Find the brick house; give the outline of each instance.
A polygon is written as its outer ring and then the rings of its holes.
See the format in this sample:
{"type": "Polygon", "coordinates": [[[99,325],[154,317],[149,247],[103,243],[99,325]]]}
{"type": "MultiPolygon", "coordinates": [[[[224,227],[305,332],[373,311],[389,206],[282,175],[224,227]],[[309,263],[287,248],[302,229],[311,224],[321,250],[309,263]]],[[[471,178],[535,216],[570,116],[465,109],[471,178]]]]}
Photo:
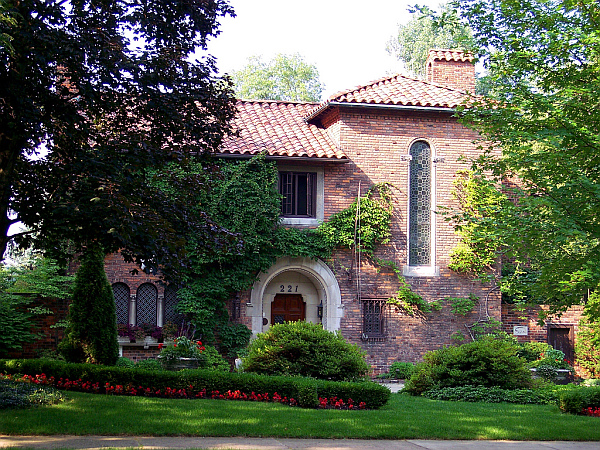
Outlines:
{"type": "MultiPolygon", "coordinates": [[[[419,361],[424,353],[454,343],[460,334],[468,339],[474,325],[506,317],[505,331],[520,335],[519,340],[547,340],[554,328],[567,328],[572,347],[573,330],[579,320],[577,315],[567,315],[550,327],[536,328],[532,314],[526,319],[501,302],[500,292],[496,288],[448,269],[450,251],[460,242],[453,228],[438,212],[440,207],[455,207],[452,191],[456,172],[467,167],[464,162],[479,155],[474,143],[478,134],[461,125],[453,115],[467,91],[474,92],[475,81],[473,59],[460,51],[431,50],[427,62],[426,81],[398,75],[385,77],[369,84],[337,93],[321,104],[274,101],[239,101],[235,125],[240,134],[226,140],[218,156],[224,158],[249,158],[262,152],[277,164],[282,205],[282,225],[293,227],[314,227],[351,203],[375,184],[386,182],[393,186],[393,216],[390,242],[377,248],[375,257],[394,263],[412,290],[429,302],[442,301],[442,309],[426,314],[413,314],[386,303],[399,289],[399,280],[394,272],[348,250],[337,250],[329,261],[284,257],[259,276],[251,290],[235,294],[229,305],[232,319],[247,325],[255,335],[268,329],[272,323],[290,320],[321,322],[326,329],[341,332],[345,339],[364,348],[375,373],[386,371],[393,361],[419,361]],[[454,314],[446,298],[477,296],[480,302],[465,316],[454,314]]],[[[177,293],[160,283],[156,275],[140,271],[134,276],[118,254],[106,258],[106,273],[114,289],[118,322],[133,324],[151,323],[161,326],[169,320],[176,320],[177,293]]],[[[158,348],[153,344],[138,343],[121,346],[122,354],[136,360],[155,355],[158,348]]]]}
{"type": "MultiPolygon", "coordinates": [[[[383,269],[366,258],[359,259],[352,251],[338,250],[330,261],[283,257],[265,273],[261,273],[250,291],[238,294],[230,306],[234,317],[257,333],[266,331],[273,322],[302,319],[322,323],[327,330],[340,330],[344,338],[363,347],[376,372],[385,371],[394,360],[418,361],[425,352],[453,342],[452,336],[459,332],[468,336],[469,327],[475,322],[501,318],[500,295],[497,290],[448,269],[449,252],[459,241],[451,226],[436,212],[439,206],[451,206],[453,181],[456,172],[465,166],[458,158],[473,158],[479,153],[472,142],[478,137],[475,133],[459,124],[453,114],[466,92],[474,90],[474,67],[471,57],[457,51],[431,51],[427,63],[427,81],[418,80],[399,75],[386,77],[366,85],[337,93],[321,104],[269,101],[239,101],[235,125],[241,133],[226,140],[219,156],[226,158],[247,158],[263,152],[278,165],[282,206],[282,222],[284,226],[313,227],[345,208],[376,183],[389,182],[393,187],[393,214],[391,242],[376,249],[376,257],[395,263],[412,290],[429,302],[451,297],[466,297],[472,294],[480,298],[479,305],[465,317],[452,314],[446,301],[441,311],[413,316],[385,303],[399,289],[398,277],[389,269],[383,269]]],[[[119,319],[133,324],[155,319],[160,326],[171,313],[176,297],[159,284],[153,276],[142,273],[132,277],[120,262],[117,254],[107,258],[107,274],[115,289],[119,319]]]]}

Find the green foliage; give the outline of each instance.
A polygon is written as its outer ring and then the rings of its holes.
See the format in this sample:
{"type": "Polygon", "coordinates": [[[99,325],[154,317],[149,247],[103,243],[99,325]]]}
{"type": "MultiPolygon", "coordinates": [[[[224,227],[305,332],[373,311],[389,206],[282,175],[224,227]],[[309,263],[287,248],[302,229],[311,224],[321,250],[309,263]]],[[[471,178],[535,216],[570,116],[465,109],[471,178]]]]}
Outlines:
{"type": "MultiPolygon", "coordinates": [[[[245,331],[240,328],[235,330],[235,337],[228,328],[228,314],[223,304],[236,292],[250,288],[260,272],[265,272],[281,256],[320,258],[327,258],[335,247],[350,247],[354,245],[357,201],[348,208],[333,216],[316,230],[310,229],[284,228],[280,224],[280,196],[277,190],[277,167],[260,155],[247,161],[228,162],[223,160],[216,166],[208,166],[200,161],[191,165],[191,172],[202,173],[211,179],[207,182],[213,188],[195,199],[218,225],[234,233],[234,245],[227,245],[216,252],[205,246],[192,235],[189,239],[189,254],[193,263],[186,272],[186,283],[178,292],[180,310],[192,319],[204,341],[210,343],[217,342],[213,331],[220,328],[225,351],[231,356],[245,346],[245,331]]],[[[361,200],[360,225],[357,232],[361,240],[361,251],[371,253],[377,244],[386,242],[390,235],[391,205],[390,187],[386,184],[373,186],[361,200]]],[[[172,187],[167,184],[158,184],[159,188],[169,193],[172,187]]],[[[183,169],[177,169],[182,177],[187,174],[183,169]]]]}
{"type": "MultiPolygon", "coordinates": [[[[390,39],[385,47],[387,51],[403,62],[405,68],[411,75],[421,78],[425,78],[425,63],[430,49],[455,49],[468,45],[471,39],[471,31],[468,25],[457,23],[445,23],[443,27],[436,27],[432,19],[422,15],[413,17],[405,24],[399,25],[398,34],[390,39]]],[[[444,4],[443,11],[448,8],[444,4]]]]}
{"type": "Polygon", "coordinates": [[[134,369],[137,369],[149,371],[158,371],[163,370],[162,364],[158,360],[154,359],[146,359],[144,360],[139,361],[134,365],[134,369]]]}
{"type": "Polygon", "coordinates": [[[207,345],[202,353],[204,360],[204,366],[206,369],[210,369],[223,372],[230,372],[230,365],[216,349],[214,346],[207,345]]]}
{"type": "Polygon", "coordinates": [[[548,389],[516,389],[512,390],[495,387],[488,387],[467,385],[467,386],[448,387],[426,391],[423,395],[428,398],[435,400],[499,403],[534,404],[555,404],[558,399],[559,393],[548,389]]]}
{"type": "Polygon", "coordinates": [[[588,317],[584,316],[580,321],[577,334],[576,333],[575,351],[577,364],[582,368],[593,378],[600,378],[600,320],[597,319],[593,320],[588,317]]]}
{"type": "Polygon", "coordinates": [[[319,404],[319,399],[317,390],[317,386],[314,380],[308,379],[305,379],[296,381],[297,391],[297,399],[299,406],[310,408],[316,408],[319,404]]]}
{"type": "Polygon", "coordinates": [[[192,358],[200,360],[204,363],[204,357],[203,352],[206,350],[201,341],[195,341],[185,336],[179,336],[172,342],[163,347],[158,357],[167,361],[174,360],[181,358],[192,358]]]}
{"type": "Polygon", "coordinates": [[[450,303],[451,310],[453,314],[465,316],[471,312],[480,299],[473,294],[471,294],[467,297],[450,297],[443,299],[450,303]]]}
{"type": "Polygon", "coordinates": [[[452,195],[458,200],[459,210],[451,213],[447,210],[443,211],[447,219],[454,223],[455,229],[461,238],[460,242],[450,253],[450,259],[449,268],[460,273],[469,273],[484,279],[488,279],[502,247],[502,240],[496,227],[495,222],[503,204],[507,199],[495,186],[482,176],[470,170],[463,170],[457,172],[452,195]]]}
{"type": "Polygon", "coordinates": [[[133,361],[126,357],[119,357],[116,362],[115,365],[116,367],[133,368],[134,368],[136,364],[133,361]]]}
{"type": "Polygon", "coordinates": [[[251,342],[248,352],[248,356],[243,359],[243,365],[244,371],[273,375],[297,375],[329,380],[357,380],[365,377],[370,369],[364,358],[365,354],[356,345],[348,343],[339,333],[333,333],[323,329],[321,324],[316,324],[299,321],[272,325],[267,332],[259,334],[256,339],[251,342]]]}
{"type": "Polygon", "coordinates": [[[65,401],[66,397],[59,391],[54,388],[21,382],[0,379],[0,410],[19,408],[23,408],[60,403],[65,401]]]}
{"type": "MultiPolygon", "coordinates": [[[[48,377],[87,381],[103,385],[108,382],[113,385],[150,387],[163,390],[167,387],[174,389],[186,389],[191,385],[197,390],[206,389],[207,392],[218,391],[223,392],[239,390],[248,393],[268,393],[271,397],[276,391],[280,396],[297,399],[300,385],[305,385],[305,379],[299,377],[267,376],[254,373],[233,373],[206,369],[186,370],[177,372],[137,370],[107,366],[84,364],[77,364],[38,359],[26,360],[0,360],[0,373],[36,375],[43,373],[48,377]]],[[[377,409],[386,404],[390,397],[389,389],[371,381],[353,382],[342,382],[312,379],[308,381],[316,387],[318,397],[336,397],[344,399],[352,398],[356,404],[364,401],[369,409],[377,409]]]]}
{"type": "Polygon", "coordinates": [[[533,275],[528,283],[521,286],[522,298],[543,299],[550,307],[550,315],[586,301],[588,294],[597,291],[600,284],[600,228],[597,212],[600,208],[600,173],[597,169],[600,150],[600,112],[596,107],[600,85],[600,39],[598,28],[600,5],[597,1],[541,0],[456,0],[454,17],[472,28],[475,41],[474,50],[488,71],[491,90],[487,97],[474,98],[461,112],[463,123],[481,133],[483,155],[473,163],[478,176],[489,180],[490,186],[504,184],[510,201],[502,200],[496,215],[470,214],[462,223],[485,231],[474,235],[496,237],[503,253],[519,267],[528,267],[533,275]]]}
{"type": "Polygon", "coordinates": [[[559,394],[559,407],[562,412],[574,414],[581,414],[583,410],[589,408],[589,407],[596,408],[600,407],[600,387],[592,387],[584,386],[577,389],[564,391],[559,394]]]}
{"type": "MultiPolygon", "coordinates": [[[[173,275],[186,260],[184,236],[191,234],[204,238],[206,247],[219,245],[223,235],[203,214],[192,214],[187,208],[186,197],[168,197],[153,188],[148,175],[151,168],[164,169],[169,161],[185,161],[191,153],[207,153],[218,148],[236,111],[230,82],[218,78],[213,58],[192,58],[197,49],[205,48],[207,40],[218,34],[218,19],[234,13],[226,1],[202,2],[192,7],[186,3],[155,1],[140,3],[78,1],[58,2],[2,0],[0,26],[0,57],[3,69],[0,78],[0,95],[4,107],[0,122],[0,256],[11,239],[24,246],[34,244],[63,260],[83,251],[90,243],[98,243],[109,253],[121,249],[126,259],[160,265],[163,272],[173,275]],[[9,225],[20,221],[26,230],[7,238],[9,225]]],[[[196,184],[191,189],[206,189],[202,184],[196,184]]]]}
{"type": "Polygon", "coordinates": [[[101,364],[114,364],[118,358],[118,349],[115,304],[112,288],[106,276],[104,269],[104,251],[96,245],[88,249],[81,259],[81,264],[76,274],[71,305],[69,310],[68,323],[64,340],[59,344],[59,349],[66,359],[73,362],[84,361],[101,364]]]}
{"type": "Polygon", "coordinates": [[[221,350],[229,357],[235,358],[239,356],[239,354],[244,352],[249,343],[252,332],[248,327],[242,324],[236,324],[230,323],[220,328],[219,333],[221,350]]]}
{"type": "Polygon", "coordinates": [[[537,360],[541,359],[543,354],[552,348],[549,343],[535,342],[525,342],[519,344],[517,355],[525,359],[529,363],[533,362],[537,360]]]}
{"type": "Polygon", "coordinates": [[[440,311],[442,307],[442,300],[439,300],[428,302],[421,296],[413,291],[411,287],[406,281],[402,275],[401,269],[397,266],[395,262],[376,259],[376,262],[382,266],[390,268],[396,275],[399,283],[399,288],[395,296],[388,299],[387,303],[402,309],[407,314],[412,316],[418,313],[425,314],[431,313],[433,310],[440,311]]]}
{"type": "Polygon", "coordinates": [[[0,330],[0,356],[10,351],[21,349],[23,344],[35,340],[36,335],[32,329],[32,321],[35,316],[51,314],[52,311],[31,305],[37,297],[66,298],[70,296],[70,284],[74,277],[61,275],[62,271],[56,263],[49,259],[38,258],[27,261],[21,267],[10,267],[0,266],[0,330]]]}
{"type": "Polygon", "coordinates": [[[414,371],[415,366],[413,363],[396,361],[390,366],[389,373],[389,377],[397,379],[409,379],[414,371]]]}
{"type": "Polygon", "coordinates": [[[321,225],[318,231],[330,248],[358,248],[359,251],[372,255],[377,245],[387,243],[391,235],[390,228],[392,208],[391,186],[385,183],[375,185],[369,189],[366,195],[356,200],[347,208],[331,216],[329,220],[321,225]],[[356,246],[360,240],[360,249],[356,246]]]}
{"type": "Polygon", "coordinates": [[[505,389],[515,389],[527,387],[531,384],[531,376],[523,358],[517,356],[517,346],[507,341],[488,337],[455,347],[447,347],[426,353],[423,362],[417,365],[415,371],[405,386],[405,390],[414,395],[419,395],[426,391],[446,387],[469,386],[499,387],[505,389]]]}
{"type": "Polygon", "coordinates": [[[316,66],[306,63],[300,54],[287,55],[278,53],[272,60],[265,62],[258,56],[249,57],[245,67],[238,71],[234,71],[232,76],[237,97],[243,99],[320,102],[323,86],[319,80],[319,74],[316,66]]]}

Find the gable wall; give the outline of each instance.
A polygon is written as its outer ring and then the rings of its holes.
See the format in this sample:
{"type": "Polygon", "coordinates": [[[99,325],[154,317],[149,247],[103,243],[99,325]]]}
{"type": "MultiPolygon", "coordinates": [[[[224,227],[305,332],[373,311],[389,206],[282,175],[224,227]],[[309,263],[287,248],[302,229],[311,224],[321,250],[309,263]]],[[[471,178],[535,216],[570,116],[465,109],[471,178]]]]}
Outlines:
{"type": "MultiPolygon", "coordinates": [[[[401,269],[407,261],[408,163],[405,159],[411,144],[418,139],[425,139],[432,148],[433,156],[444,157],[444,162],[435,163],[436,183],[436,205],[453,206],[451,191],[455,172],[467,167],[458,161],[459,155],[474,156],[478,153],[471,142],[478,136],[457,123],[449,114],[386,111],[382,113],[370,108],[349,108],[341,113],[339,125],[340,145],[351,161],[347,164],[334,166],[325,172],[325,218],[346,207],[356,198],[360,182],[362,195],[375,183],[388,182],[394,186],[394,213],[391,242],[379,248],[376,254],[378,258],[392,261],[401,269]]],[[[362,315],[359,297],[389,298],[398,290],[398,282],[391,270],[382,270],[366,258],[362,259],[359,290],[358,281],[357,262],[350,251],[337,251],[332,262],[342,291],[344,314],[341,324],[342,334],[350,341],[358,344],[367,352],[376,372],[385,371],[393,361],[419,361],[425,352],[454,342],[450,336],[459,331],[467,336],[468,332],[464,325],[470,325],[487,314],[500,320],[500,298],[497,292],[490,292],[490,286],[483,286],[465,276],[458,275],[447,268],[449,251],[458,243],[458,237],[451,226],[445,222],[442,216],[436,215],[436,264],[439,268],[439,277],[405,277],[413,290],[429,301],[450,297],[465,297],[472,293],[480,297],[482,306],[487,297],[487,308],[476,309],[465,318],[452,314],[447,303],[441,311],[418,317],[412,317],[401,311],[393,309],[388,319],[388,337],[377,340],[364,340],[362,333],[362,315]]]]}

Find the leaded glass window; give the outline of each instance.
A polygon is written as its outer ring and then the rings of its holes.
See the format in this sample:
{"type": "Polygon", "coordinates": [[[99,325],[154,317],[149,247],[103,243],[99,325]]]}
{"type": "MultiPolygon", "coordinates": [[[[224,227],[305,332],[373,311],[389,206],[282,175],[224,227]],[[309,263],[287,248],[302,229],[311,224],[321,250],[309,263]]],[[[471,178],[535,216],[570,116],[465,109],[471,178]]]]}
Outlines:
{"type": "Polygon", "coordinates": [[[418,141],[411,146],[410,151],[411,158],[410,167],[410,188],[409,211],[409,266],[426,266],[431,264],[431,150],[428,144],[422,141],[418,141]]]}
{"type": "Polygon", "coordinates": [[[370,299],[366,300],[362,300],[363,324],[363,334],[367,337],[380,337],[385,335],[385,324],[386,300],[378,299],[370,299]]]}
{"type": "Polygon", "coordinates": [[[130,290],[128,286],[124,283],[116,283],[112,285],[115,302],[116,313],[116,317],[117,323],[128,324],[129,322],[129,312],[130,290]]]}
{"type": "Polygon", "coordinates": [[[171,322],[175,324],[180,324],[183,318],[181,314],[176,311],[176,306],[178,302],[177,292],[175,288],[170,287],[166,287],[164,295],[164,323],[171,322]]]}
{"type": "Polygon", "coordinates": [[[136,325],[148,324],[155,325],[157,324],[157,304],[158,294],[157,289],[152,283],[145,283],[140,285],[137,291],[136,302],[136,325]]]}

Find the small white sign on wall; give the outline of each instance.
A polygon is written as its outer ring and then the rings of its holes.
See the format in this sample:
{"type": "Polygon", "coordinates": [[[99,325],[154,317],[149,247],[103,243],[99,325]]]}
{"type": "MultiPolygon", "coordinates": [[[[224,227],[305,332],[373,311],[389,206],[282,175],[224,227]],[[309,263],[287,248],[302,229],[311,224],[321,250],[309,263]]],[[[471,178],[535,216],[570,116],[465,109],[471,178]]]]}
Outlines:
{"type": "Polygon", "coordinates": [[[528,326],[513,326],[513,335],[516,336],[527,336],[528,334],[528,326]]]}

